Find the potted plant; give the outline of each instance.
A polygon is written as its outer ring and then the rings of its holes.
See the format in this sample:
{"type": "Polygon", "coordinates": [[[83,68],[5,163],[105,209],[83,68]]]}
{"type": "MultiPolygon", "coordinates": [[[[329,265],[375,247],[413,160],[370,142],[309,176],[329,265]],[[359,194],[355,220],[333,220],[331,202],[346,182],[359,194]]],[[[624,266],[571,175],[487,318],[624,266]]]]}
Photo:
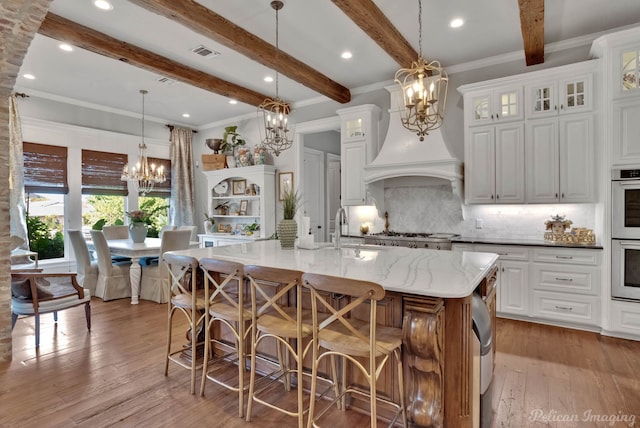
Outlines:
{"type": "Polygon", "coordinates": [[[299,207],[299,203],[301,198],[298,194],[299,193],[291,188],[285,190],[283,193],[282,207],[283,205],[283,220],[278,225],[278,236],[281,244],[281,248],[285,249],[294,247],[294,244],[297,233],[297,222],[293,219],[299,207]]]}
{"type": "Polygon", "coordinates": [[[235,152],[237,147],[244,146],[246,143],[245,139],[243,139],[237,131],[238,126],[236,125],[225,127],[222,140],[222,144],[220,146],[220,151],[223,153],[231,153],[227,157],[227,163],[230,167],[235,166],[235,152]]]}
{"type": "Polygon", "coordinates": [[[148,232],[149,224],[151,224],[151,215],[147,211],[141,210],[134,210],[136,211],[125,212],[130,221],[129,227],[129,231],[131,240],[135,243],[143,243],[146,237],[148,232]]]}
{"type": "Polygon", "coordinates": [[[213,232],[213,227],[215,223],[215,219],[206,211],[204,213],[204,226],[205,234],[208,234],[213,232]]]}

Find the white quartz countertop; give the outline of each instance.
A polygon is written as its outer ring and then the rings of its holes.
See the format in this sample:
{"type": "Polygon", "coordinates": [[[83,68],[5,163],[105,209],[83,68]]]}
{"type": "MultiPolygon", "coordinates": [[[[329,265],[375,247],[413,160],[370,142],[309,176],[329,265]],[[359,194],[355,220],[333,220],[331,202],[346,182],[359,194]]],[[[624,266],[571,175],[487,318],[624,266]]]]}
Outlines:
{"type": "Polygon", "coordinates": [[[324,274],[377,282],[389,291],[426,296],[449,298],[461,298],[471,294],[498,259],[498,255],[493,253],[461,252],[366,245],[353,245],[337,250],[330,246],[321,247],[313,250],[297,249],[281,250],[279,240],[268,240],[227,246],[191,249],[172,252],[197,258],[215,258],[262,266],[298,270],[309,273],[324,274]]]}

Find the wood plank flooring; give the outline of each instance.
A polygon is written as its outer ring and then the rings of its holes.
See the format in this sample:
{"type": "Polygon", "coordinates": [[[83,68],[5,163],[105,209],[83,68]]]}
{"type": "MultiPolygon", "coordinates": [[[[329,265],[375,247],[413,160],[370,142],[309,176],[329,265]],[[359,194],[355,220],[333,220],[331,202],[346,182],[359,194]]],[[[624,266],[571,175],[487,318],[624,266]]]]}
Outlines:
{"type": "MultiPolygon", "coordinates": [[[[208,382],[205,397],[189,394],[189,372],[171,364],[167,378],[163,375],[166,322],[166,306],[144,301],[132,307],[127,299],[107,302],[95,298],[92,304],[92,331],[86,331],[82,307],[61,312],[56,327],[50,314],[42,316],[41,347],[35,351],[33,318],[19,319],[14,332],[14,356],[12,362],[0,364],[0,427],[193,427],[282,427],[296,426],[293,419],[259,405],[254,405],[253,422],[247,423],[237,417],[237,395],[208,382]]],[[[496,370],[492,387],[494,413],[492,427],[607,427],[640,426],[640,342],[603,337],[597,334],[515,321],[498,319],[496,370]]],[[[353,411],[335,413],[330,416],[329,427],[368,426],[368,418],[353,411]]],[[[184,341],[185,328],[176,328],[175,341],[184,341]]],[[[294,401],[294,397],[281,392],[283,399],[294,401]]]]}

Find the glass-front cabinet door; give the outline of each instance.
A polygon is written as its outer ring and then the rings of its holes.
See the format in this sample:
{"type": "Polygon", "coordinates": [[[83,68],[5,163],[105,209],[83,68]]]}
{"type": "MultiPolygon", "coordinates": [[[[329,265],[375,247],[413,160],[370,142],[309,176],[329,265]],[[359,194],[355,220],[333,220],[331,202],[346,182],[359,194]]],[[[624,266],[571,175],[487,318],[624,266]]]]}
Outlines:
{"type": "Polygon", "coordinates": [[[469,120],[470,126],[495,123],[494,124],[524,119],[522,95],[522,87],[518,87],[508,88],[497,90],[479,92],[471,96],[471,108],[469,120]]]}
{"type": "Polygon", "coordinates": [[[552,116],[570,113],[574,113],[591,110],[592,106],[592,81],[591,74],[586,74],[569,78],[532,84],[527,86],[526,92],[527,114],[528,118],[552,116]]]}
{"type": "Polygon", "coordinates": [[[636,48],[628,50],[623,50],[621,54],[621,65],[620,88],[623,93],[626,93],[636,91],[640,88],[640,48],[636,48]]]}

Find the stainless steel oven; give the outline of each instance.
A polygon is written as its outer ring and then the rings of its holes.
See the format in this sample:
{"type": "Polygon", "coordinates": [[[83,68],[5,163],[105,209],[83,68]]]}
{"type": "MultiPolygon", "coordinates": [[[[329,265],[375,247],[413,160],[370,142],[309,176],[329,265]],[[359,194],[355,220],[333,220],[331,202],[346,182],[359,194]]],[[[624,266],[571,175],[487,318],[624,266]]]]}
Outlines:
{"type": "Polygon", "coordinates": [[[612,297],[620,299],[625,299],[640,300],[640,240],[628,240],[612,239],[612,297]]]}
{"type": "Polygon", "coordinates": [[[615,169],[612,175],[612,238],[623,239],[640,239],[640,169],[615,169]]]}

